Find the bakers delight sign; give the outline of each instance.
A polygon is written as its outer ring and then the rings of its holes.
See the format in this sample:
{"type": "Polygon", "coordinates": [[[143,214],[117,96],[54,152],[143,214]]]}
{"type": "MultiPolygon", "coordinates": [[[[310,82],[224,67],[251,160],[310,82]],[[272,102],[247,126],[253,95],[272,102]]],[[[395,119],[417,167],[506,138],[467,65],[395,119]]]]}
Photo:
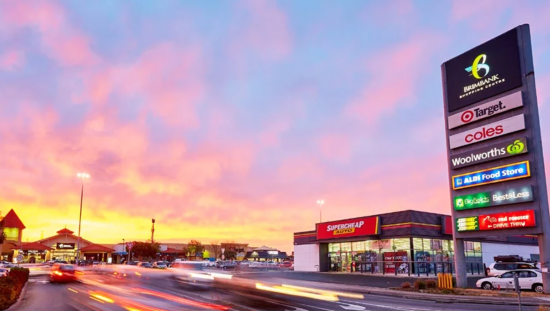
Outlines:
{"type": "Polygon", "coordinates": [[[379,216],[374,216],[372,217],[367,217],[349,220],[344,220],[317,224],[317,240],[360,236],[371,235],[375,235],[379,234],[379,216]]]}
{"type": "Polygon", "coordinates": [[[453,135],[449,137],[449,141],[450,149],[454,149],[460,147],[471,144],[494,138],[525,129],[525,118],[523,114],[502,120],[480,127],[453,135]]]}

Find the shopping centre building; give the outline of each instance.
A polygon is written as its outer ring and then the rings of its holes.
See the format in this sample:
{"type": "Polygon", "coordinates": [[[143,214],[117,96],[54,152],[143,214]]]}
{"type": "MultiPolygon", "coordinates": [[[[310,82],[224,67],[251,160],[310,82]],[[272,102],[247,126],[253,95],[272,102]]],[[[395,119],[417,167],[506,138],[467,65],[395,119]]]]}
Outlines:
{"type": "MultiPolygon", "coordinates": [[[[421,274],[447,271],[453,269],[454,251],[452,236],[452,218],[447,215],[408,210],[398,212],[320,223],[316,223],[316,230],[294,233],[294,247],[295,271],[326,271],[383,273],[387,274],[402,273],[421,274]]],[[[487,266],[494,261],[495,256],[517,255],[529,260],[539,261],[539,252],[537,236],[522,236],[488,237],[464,242],[468,271],[472,273],[483,272],[484,263],[487,266]]]]}

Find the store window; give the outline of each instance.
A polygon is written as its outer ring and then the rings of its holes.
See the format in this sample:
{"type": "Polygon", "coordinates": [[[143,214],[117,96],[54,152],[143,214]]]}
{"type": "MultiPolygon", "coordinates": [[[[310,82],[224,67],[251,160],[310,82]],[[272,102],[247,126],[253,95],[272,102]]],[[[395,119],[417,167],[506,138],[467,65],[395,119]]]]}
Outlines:
{"type": "Polygon", "coordinates": [[[335,253],[340,251],[340,243],[329,243],[329,252],[331,253],[335,253]]]}
{"type": "Polygon", "coordinates": [[[362,241],[364,242],[353,242],[352,245],[352,250],[356,252],[364,252],[366,249],[366,242],[362,241]]]}
{"type": "Polygon", "coordinates": [[[8,228],[4,228],[3,233],[4,231],[5,238],[6,240],[13,241],[18,241],[19,239],[19,228],[14,228],[6,227],[8,228]]]}
{"type": "Polygon", "coordinates": [[[346,243],[341,243],[340,250],[342,252],[350,252],[352,251],[351,242],[344,242],[346,243]]]}

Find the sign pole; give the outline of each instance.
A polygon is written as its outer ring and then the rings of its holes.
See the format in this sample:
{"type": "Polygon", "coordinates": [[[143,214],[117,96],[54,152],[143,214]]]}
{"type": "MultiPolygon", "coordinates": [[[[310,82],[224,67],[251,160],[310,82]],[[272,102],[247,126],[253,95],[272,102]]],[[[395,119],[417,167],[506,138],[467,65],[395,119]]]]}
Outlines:
{"type": "Polygon", "coordinates": [[[532,53],[530,31],[529,25],[525,25],[520,27],[519,39],[520,43],[520,53],[523,55],[526,77],[525,76],[527,92],[526,93],[531,120],[532,132],[538,134],[533,135],[532,140],[533,147],[535,151],[534,161],[537,169],[534,170],[533,177],[535,177],[538,183],[538,199],[540,206],[540,224],[542,231],[538,236],[538,241],[542,274],[543,287],[545,294],[550,294],[550,273],[547,272],[550,267],[550,223],[549,206],[542,145],[542,139],[540,133],[541,129],[540,124],[534,72],[534,65],[532,53]]]}

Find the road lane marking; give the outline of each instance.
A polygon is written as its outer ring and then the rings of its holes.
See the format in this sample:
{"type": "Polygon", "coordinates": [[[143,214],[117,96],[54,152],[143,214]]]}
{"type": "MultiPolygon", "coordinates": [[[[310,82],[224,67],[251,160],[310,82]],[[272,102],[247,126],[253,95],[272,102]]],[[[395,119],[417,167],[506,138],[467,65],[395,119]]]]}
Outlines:
{"type": "Polygon", "coordinates": [[[353,301],[345,301],[348,302],[367,306],[383,308],[394,310],[407,311],[441,311],[443,310],[438,310],[422,308],[393,306],[389,305],[374,304],[372,303],[353,301]]]}
{"type": "Polygon", "coordinates": [[[340,307],[346,310],[361,311],[367,310],[365,308],[365,307],[352,304],[345,303],[339,302],[335,302],[338,304],[340,304],[340,307]]]}

